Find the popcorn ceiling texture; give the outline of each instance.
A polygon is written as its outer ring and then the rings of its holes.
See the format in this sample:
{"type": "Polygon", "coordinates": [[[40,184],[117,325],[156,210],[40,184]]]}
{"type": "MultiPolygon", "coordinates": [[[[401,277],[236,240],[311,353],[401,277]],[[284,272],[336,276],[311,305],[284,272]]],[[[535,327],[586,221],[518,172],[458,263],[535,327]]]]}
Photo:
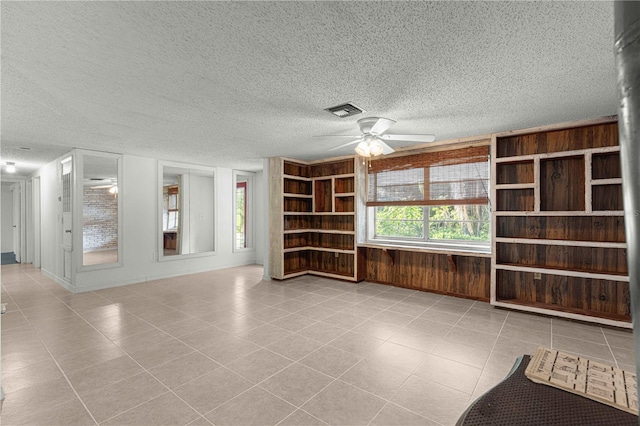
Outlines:
{"type": "Polygon", "coordinates": [[[392,133],[433,133],[440,140],[615,114],[617,105],[612,2],[2,2],[1,25],[2,47],[2,155],[4,160],[46,162],[76,147],[243,169],[261,169],[263,157],[284,155],[308,160],[352,153],[350,148],[328,154],[326,150],[345,141],[314,136],[332,134],[357,134],[356,120],[365,116],[384,116],[398,121],[392,133]],[[348,100],[365,109],[366,113],[343,120],[322,110],[348,100]],[[29,152],[17,150],[21,145],[34,148],[29,152]]]}

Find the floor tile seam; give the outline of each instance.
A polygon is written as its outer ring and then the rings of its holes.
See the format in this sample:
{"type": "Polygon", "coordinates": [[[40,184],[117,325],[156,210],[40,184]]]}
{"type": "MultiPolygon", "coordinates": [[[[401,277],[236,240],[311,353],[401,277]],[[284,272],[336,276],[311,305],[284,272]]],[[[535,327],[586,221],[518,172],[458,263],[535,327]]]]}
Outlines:
{"type": "Polygon", "coordinates": [[[507,316],[507,315],[501,320],[487,319],[482,317],[474,316],[475,314],[471,313],[470,311],[474,310],[472,306],[469,311],[466,312],[461,319],[465,318],[483,322],[488,323],[493,323],[497,324],[500,323],[501,325],[505,324],[507,316]]]}
{"type": "Polygon", "coordinates": [[[382,407],[381,407],[367,424],[367,426],[370,426],[377,417],[390,403],[389,401],[385,401],[385,402],[382,407]]]}
{"type": "Polygon", "coordinates": [[[391,307],[396,306],[394,305],[391,306],[382,310],[390,312],[404,315],[413,317],[413,320],[420,317],[420,315],[421,315],[428,310],[431,306],[427,307],[420,311],[421,312],[415,315],[413,314],[406,314],[402,312],[394,311],[390,310],[391,307]]]}
{"type": "MultiPolygon", "coordinates": [[[[420,349],[415,348],[402,343],[395,342],[389,340],[397,334],[393,333],[386,339],[383,341],[390,343],[409,349],[421,352],[426,354],[430,354],[431,350],[427,351],[420,349]]],[[[399,329],[404,330],[417,332],[436,338],[441,339],[435,345],[434,347],[438,345],[445,336],[437,336],[428,334],[415,329],[405,327],[399,329]]]]}
{"type": "MultiPolygon", "coordinates": [[[[185,404],[196,413],[200,414],[201,413],[197,410],[181,397],[177,394],[167,385],[159,379],[151,372],[146,368],[138,362],[129,354],[125,352],[125,356],[126,356],[139,366],[143,371],[137,373],[124,379],[118,381],[113,383],[111,383],[107,386],[111,386],[117,383],[123,382],[123,381],[135,376],[145,373],[152,377],[152,378],[181,401],[185,404]]],[[[151,401],[156,398],[151,399],[146,401],[141,404],[151,401]]],[[[122,414],[123,412],[116,415],[111,417],[115,417],[118,415],[122,414]]],[[[105,385],[101,388],[107,387],[105,385]]],[[[82,402],[84,406],[84,401],[82,401],[82,402]]],[[[78,397],[82,400],[80,396],[78,397]]]]}
{"type": "MultiPolygon", "coordinates": [[[[295,408],[290,414],[293,414],[299,407],[284,399],[261,387],[256,383],[254,384],[252,381],[252,385],[248,388],[234,396],[219,404],[212,409],[204,413],[196,412],[200,413],[203,417],[207,418],[207,416],[224,405],[232,401],[237,399],[243,395],[254,389],[258,389],[266,392],[285,403],[295,408]]],[[[247,379],[243,377],[246,381],[247,379]]]]}
{"type": "MultiPolygon", "coordinates": [[[[103,424],[121,415],[131,411],[138,408],[147,403],[155,400],[161,397],[170,393],[169,391],[165,392],[164,392],[157,396],[149,400],[140,403],[136,405],[110,417],[101,421],[100,424],[103,424]]],[[[201,414],[200,413],[194,410],[197,414],[201,414]]]]}
{"type": "MultiPolygon", "coordinates": [[[[197,352],[211,360],[217,363],[222,367],[224,367],[233,372],[233,370],[227,367],[227,364],[229,364],[236,361],[246,357],[259,351],[262,349],[265,349],[279,356],[284,357],[284,356],[277,353],[265,347],[259,346],[258,349],[253,350],[239,357],[235,358],[235,359],[224,364],[216,360],[210,356],[204,353],[200,350],[197,350],[197,352]]],[[[239,374],[237,373],[234,372],[234,374],[239,374]]]]}
{"type": "MultiPolygon", "coordinates": [[[[269,351],[286,358],[285,356],[280,354],[269,348],[269,346],[273,345],[297,333],[289,330],[282,329],[290,333],[289,335],[279,338],[265,345],[258,343],[254,342],[243,337],[238,335],[234,335],[234,336],[244,340],[255,345],[259,346],[259,348],[267,349],[269,351]]],[[[314,339],[309,338],[305,336],[300,335],[298,336],[306,338],[315,342],[323,343],[324,346],[327,343],[320,342],[314,339]]]]}
{"type": "MultiPolygon", "coordinates": [[[[412,372],[407,375],[407,376],[392,394],[389,398],[382,398],[386,400],[387,404],[393,404],[397,406],[407,410],[415,414],[420,415],[419,414],[410,409],[399,404],[393,402],[393,399],[406,383],[413,377],[415,372],[424,362],[424,359],[417,368],[412,372]]],[[[416,375],[416,377],[422,379],[421,377],[416,375]]],[[[425,416],[419,415],[423,417],[425,416]]]]}
{"type": "Polygon", "coordinates": [[[301,408],[297,408],[296,410],[287,416],[275,425],[276,426],[281,426],[283,422],[293,415],[294,415],[296,411],[301,411],[307,415],[317,420],[322,423],[322,424],[328,426],[332,426],[315,416],[305,410],[301,408]]]}
{"type": "MultiPolygon", "coordinates": [[[[60,406],[73,401],[77,399],[84,407],[88,414],[93,418],[93,417],[81,399],[77,395],[67,400],[65,400],[57,403],[49,407],[41,409],[37,409],[27,414],[27,418],[33,415],[45,412],[56,408],[60,406]]],[[[10,394],[6,393],[4,403],[7,403],[6,397],[10,394]]],[[[99,424],[94,420],[96,426],[99,424]]],[[[2,414],[2,410],[0,410],[0,414],[2,414]]],[[[27,388],[22,388],[25,389],[27,388]]]]}
{"type": "MultiPolygon", "coordinates": [[[[178,395],[170,388],[166,385],[154,375],[146,368],[143,366],[136,360],[127,352],[123,350],[124,356],[128,357],[132,361],[136,364],[145,372],[151,376],[155,380],[176,396],[179,399],[192,409],[199,413],[199,412],[178,395]]],[[[85,408],[90,414],[92,418],[95,422],[95,419],[88,409],[86,405],[78,393],[69,380],[65,374],[65,376],[67,381],[74,391],[82,403],[85,408]]],[[[91,327],[116,346],[121,349],[119,345],[118,345],[111,339],[105,335],[92,324],[87,322],[91,327]]],[[[183,342],[182,341],[171,336],[173,338],[184,344],[194,351],[197,351],[197,349],[183,342]]],[[[148,324],[157,330],[164,332],[152,324],[148,324]]],[[[109,386],[122,381],[122,380],[110,384],[106,386],[109,386]]],[[[128,376],[125,380],[136,375],[128,376]]],[[[58,368],[62,371],[62,370],[58,364],[58,368]]],[[[180,357],[178,357],[173,359],[174,360],[180,357]]],[[[145,320],[140,319],[143,321],[145,320]]],[[[136,374],[142,374],[141,373],[136,374]]],[[[167,334],[169,333],[164,333],[167,334]]],[[[78,370],[81,371],[83,370],[78,370]]],[[[53,359],[53,355],[52,356],[53,359]]]]}
{"type": "Polygon", "coordinates": [[[407,407],[403,406],[398,403],[393,401],[389,401],[387,405],[392,405],[407,411],[426,420],[430,421],[438,425],[443,426],[448,426],[446,425],[422,414],[418,413],[407,407]]]}
{"type": "MultiPolygon", "coordinates": [[[[611,350],[610,346],[606,342],[605,340],[605,343],[600,343],[589,340],[568,336],[561,335],[557,335],[554,337],[562,339],[568,339],[571,341],[575,341],[583,343],[592,346],[598,346],[605,347],[610,350],[611,350]]],[[[553,339],[553,334],[552,337],[553,339]]]]}
{"type": "MultiPolygon", "coordinates": [[[[82,405],[85,410],[97,426],[99,424],[85,403],[76,389],[73,385],[68,376],[61,367],[60,365],[49,349],[39,337],[40,343],[45,347],[45,348],[52,360],[55,364],[64,379],[73,392],[75,396],[79,401],[82,405]]],[[[65,403],[70,401],[74,399],[69,399],[68,401],[64,401],[65,403]]],[[[55,406],[60,405],[59,403],[55,406]]]]}
{"type": "MultiPolygon", "coordinates": [[[[305,330],[311,327],[317,325],[315,324],[319,323],[323,321],[316,321],[316,323],[310,325],[302,329],[301,329],[291,333],[296,334],[297,334],[308,339],[310,339],[321,343],[324,345],[328,344],[328,342],[321,341],[301,334],[300,332],[305,330]]],[[[330,340],[331,341],[335,340],[337,338],[342,336],[352,330],[346,330],[343,328],[332,324],[326,323],[322,323],[324,324],[333,326],[345,331],[343,333],[330,340]]]]}
{"type": "Polygon", "coordinates": [[[481,369],[480,375],[471,393],[470,392],[470,396],[473,396],[478,386],[481,377],[482,377],[486,370],[487,365],[491,356],[495,353],[495,349],[499,340],[503,330],[506,324],[506,320],[507,320],[510,314],[510,312],[508,312],[505,321],[502,325],[497,337],[490,351],[489,350],[489,355],[485,361],[481,369]]]}
{"type": "MultiPolygon", "coordinates": [[[[446,332],[448,333],[441,337],[446,338],[451,332],[458,324],[473,305],[472,305],[467,308],[467,309],[457,321],[453,324],[445,324],[448,325],[452,328],[446,332]]],[[[427,310],[431,310],[431,306],[430,308],[427,310]]],[[[438,321],[434,321],[432,322],[436,322],[438,321]]]]}
{"type": "MultiPolygon", "coordinates": [[[[299,359],[295,360],[279,354],[268,349],[271,352],[288,360],[292,361],[290,364],[277,372],[255,384],[260,384],[290,367],[294,364],[297,364],[301,366],[312,370],[318,373],[331,379],[336,380],[337,378],[330,375],[311,366],[305,364],[300,361],[316,352],[326,346],[330,346],[327,344],[325,344],[320,347],[299,359]]],[[[363,358],[356,362],[356,364],[360,362],[363,358]]],[[[349,368],[350,370],[353,366],[349,368]]]]}
{"type": "Polygon", "coordinates": [[[305,367],[309,368],[316,372],[318,372],[331,379],[327,384],[299,405],[297,405],[292,402],[287,401],[272,392],[261,385],[265,382],[268,378],[256,384],[254,387],[257,387],[282,400],[293,406],[297,409],[302,409],[302,407],[322,392],[332,384],[338,380],[338,379],[327,375],[316,370],[303,364],[299,364],[305,367]]]}
{"type": "Polygon", "coordinates": [[[602,328],[599,328],[602,334],[605,341],[606,345],[609,350],[613,360],[614,360],[615,366],[615,367],[620,368],[616,357],[604,331],[602,328]]]}
{"type": "Polygon", "coordinates": [[[467,327],[468,326],[462,325],[456,325],[451,327],[451,328],[444,337],[449,337],[449,334],[455,330],[453,329],[461,329],[475,333],[480,333],[488,335],[494,336],[496,340],[497,340],[504,326],[504,323],[503,323],[497,333],[483,331],[467,327]]]}
{"type": "MultiPolygon", "coordinates": [[[[334,346],[336,345],[331,343],[333,342],[344,335],[337,337],[324,345],[326,346],[330,346],[337,349],[341,350],[353,355],[365,358],[382,345],[382,344],[387,341],[384,341],[377,346],[372,350],[371,350],[365,354],[353,352],[351,351],[338,346],[334,346]]],[[[371,337],[375,339],[378,339],[377,338],[370,336],[362,335],[366,337],[371,337]]]]}
{"type": "Polygon", "coordinates": [[[619,350],[630,351],[634,352],[636,350],[632,347],[630,348],[618,345],[613,344],[609,342],[608,343],[612,350],[617,349],[619,350]]]}

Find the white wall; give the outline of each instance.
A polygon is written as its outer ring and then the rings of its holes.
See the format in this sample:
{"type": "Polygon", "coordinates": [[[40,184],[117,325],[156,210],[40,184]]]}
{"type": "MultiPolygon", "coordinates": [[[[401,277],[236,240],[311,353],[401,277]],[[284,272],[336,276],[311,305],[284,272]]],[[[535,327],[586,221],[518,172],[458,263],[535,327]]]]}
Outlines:
{"type": "Polygon", "coordinates": [[[215,217],[214,213],[215,203],[215,178],[203,176],[191,175],[189,181],[189,217],[190,253],[197,253],[211,251],[215,250],[214,243],[210,236],[215,235],[214,222],[210,219],[215,217]]]}
{"type": "MultiPolygon", "coordinates": [[[[81,292],[152,280],[167,277],[255,263],[256,251],[233,252],[233,174],[231,169],[217,168],[215,178],[215,229],[216,251],[214,255],[195,257],[166,257],[164,261],[157,261],[160,233],[158,214],[158,163],[155,159],[124,155],[123,160],[123,180],[119,184],[119,195],[122,199],[123,229],[121,266],[96,269],[77,269],[71,291],[81,292]]],[[[54,278],[62,276],[58,191],[56,172],[56,160],[41,169],[35,174],[41,176],[42,230],[42,269],[54,278]]]]}
{"type": "Polygon", "coordinates": [[[0,219],[1,225],[0,231],[1,237],[1,253],[13,252],[13,199],[12,192],[9,185],[3,183],[1,186],[1,221],[0,219]]]}
{"type": "Polygon", "coordinates": [[[61,241],[61,202],[58,198],[59,194],[59,186],[57,172],[57,164],[59,164],[59,159],[46,165],[37,171],[33,176],[39,176],[41,183],[41,194],[40,203],[41,211],[40,218],[41,240],[41,268],[44,273],[60,282],[63,275],[61,241]]]}
{"type": "Polygon", "coordinates": [[[254,215],[254,238],[255,236],[254,246],[256,250],[256,257],[255,261],[257,264],[264,265],[264,254],[266,242],[265,241],[265,235],[268,240],[269,230],[268,231],[269,216],[269,210],[265,208],[265,201],[268,205],[268,186],[264,186],[264,174],[261,170],[260,172],[256,172],[254,180],[254,204],[253,209],[254,215]]]}

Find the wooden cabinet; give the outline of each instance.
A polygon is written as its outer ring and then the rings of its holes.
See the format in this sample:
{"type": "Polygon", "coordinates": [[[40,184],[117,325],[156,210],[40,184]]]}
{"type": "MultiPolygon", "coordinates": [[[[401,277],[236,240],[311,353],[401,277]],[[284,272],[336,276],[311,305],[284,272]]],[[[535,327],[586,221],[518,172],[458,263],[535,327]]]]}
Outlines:
{"type": "Polygon", "coordinates": [[[271,239],[270,264],[270,275],[277,279],[284,279],[308,273],[355,281],[362,280],[363,268],[359,268],[356,246],[357,223],[356,200],[356,168],[360,174],[364,166],[354,157],[336,159],[309,163],[297,160],[273,157],[270,161],[270,211],[270,235],[271,239]]]}
{"type": "Polygon", "coordinates": [[[491,302],[496,305],[631,328],[630,304],[622,196],[622,187],[617,126],[614,121],[579,127],[494,136],[492,147],[492,197],[494,201],[492,220],[492,285],[491,302]]]}

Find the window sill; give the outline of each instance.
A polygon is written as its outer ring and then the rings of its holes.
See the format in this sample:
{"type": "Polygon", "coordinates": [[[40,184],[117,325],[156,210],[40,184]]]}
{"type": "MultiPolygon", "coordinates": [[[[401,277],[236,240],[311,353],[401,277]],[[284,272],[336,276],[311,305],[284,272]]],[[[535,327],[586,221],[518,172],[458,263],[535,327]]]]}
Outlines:
{"type": "Polygon", "coordinates": [[[414,245],[406,243],[400,243],[369,241],[362,244],[358,244],[358,247],[372,248],[392,250],[399,250],[419,252],[449,255],[457,255],[475,257],[491,257],[490,247],[470,247],[460,248],[455,246],[443,245],[432,245],[428,246],[424,245],[414,245]]]}

